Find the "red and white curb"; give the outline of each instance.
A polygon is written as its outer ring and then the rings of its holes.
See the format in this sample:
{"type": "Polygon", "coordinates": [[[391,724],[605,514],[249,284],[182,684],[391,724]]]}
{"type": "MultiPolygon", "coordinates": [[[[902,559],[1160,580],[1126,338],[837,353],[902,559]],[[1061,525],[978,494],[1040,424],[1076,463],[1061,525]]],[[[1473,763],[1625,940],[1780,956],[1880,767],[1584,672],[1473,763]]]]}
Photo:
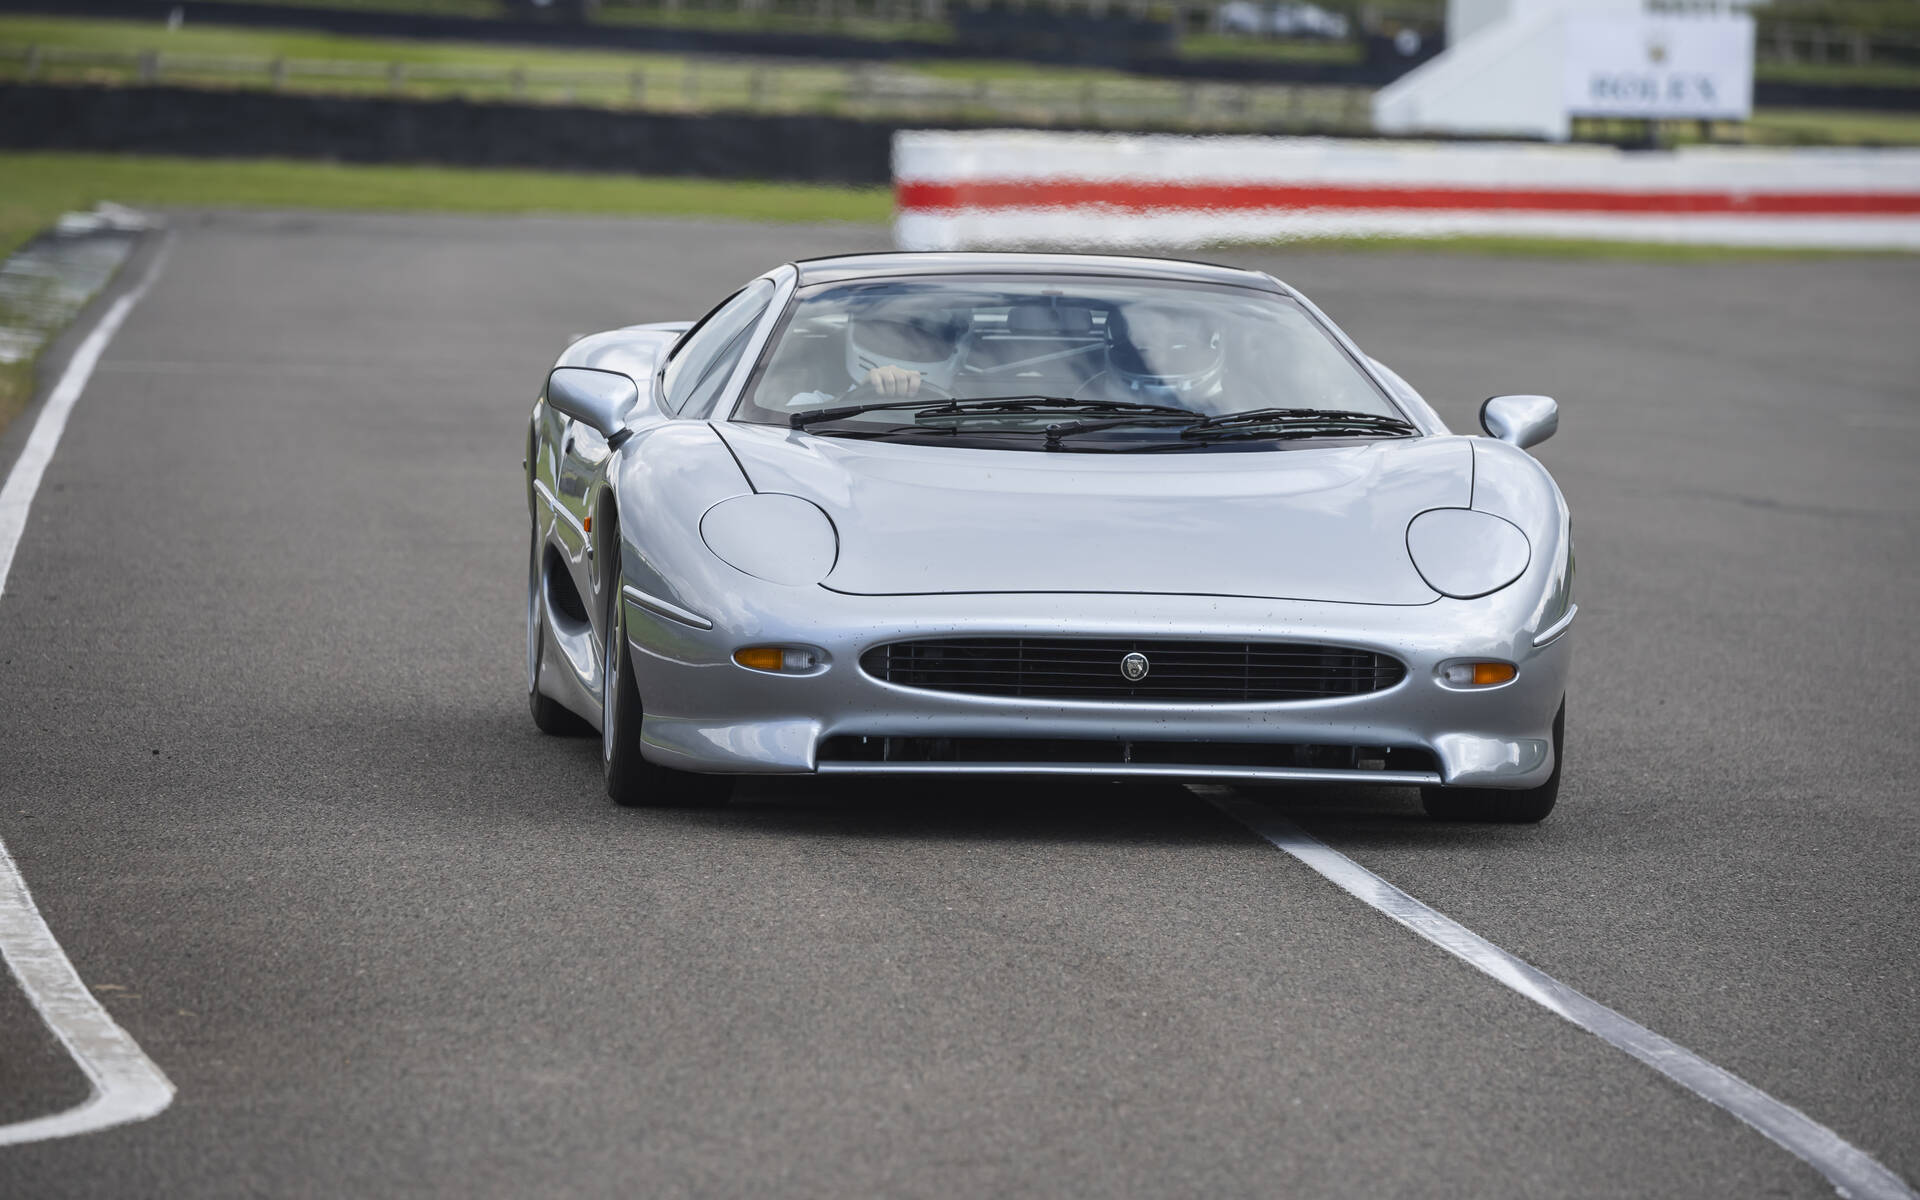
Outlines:
{"type": "Polygon", "coordinates": [[[1920,150],[1693,148],[1656,152],[1518,143],[1433,143],[1306,138],[1072,134],[1031,131],[901,131],[893,145],[896,243],[903,249],[942,250],[1004,246],[1165,247],[1332,236],[1528,236],[1779,247],[1920,249],[1920,150]]]}

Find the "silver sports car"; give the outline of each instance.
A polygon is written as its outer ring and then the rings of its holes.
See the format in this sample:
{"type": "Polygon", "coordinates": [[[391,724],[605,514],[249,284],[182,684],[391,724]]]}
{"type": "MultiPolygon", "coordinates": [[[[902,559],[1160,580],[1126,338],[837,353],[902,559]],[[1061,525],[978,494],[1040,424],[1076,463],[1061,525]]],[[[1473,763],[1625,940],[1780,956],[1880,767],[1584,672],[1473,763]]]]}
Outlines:
{"type": "Polygon", "coordinates": [[[786,263],[751,281],[696,322],[630,326],[572,344],[550,373],[528,429],[528,701],[541,730],[601,733],[607,790],[623,805],[711,801],[735,775],[1058,775],[1240,781],[1346,781],[1419,786],[1430,814],[1456,820],[1539,821],[1558,794],[1573,605],[1569,513],[1554,481],[1525,450],[1556,431],[1555,401],[1542,396],[1495,396],[1480,411],[1487,437],[1453,435],[1407,382],[1362,351],[1299,293],[1267,274],[1177,261],[1076,255],[874,254],[786,263]]]}

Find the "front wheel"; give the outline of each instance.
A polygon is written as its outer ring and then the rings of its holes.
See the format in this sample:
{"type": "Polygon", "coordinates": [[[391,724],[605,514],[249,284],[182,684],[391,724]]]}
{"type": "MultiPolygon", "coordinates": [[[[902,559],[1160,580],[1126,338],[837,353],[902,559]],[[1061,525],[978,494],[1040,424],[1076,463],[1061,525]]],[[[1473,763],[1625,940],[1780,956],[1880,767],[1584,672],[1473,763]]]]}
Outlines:
{"type": "Polygon", "coordinates": [[[616,572],[609,581],[609,606],[603,660],[603,764],[607,793],[619,805],[629,807],[697,806],[721,803],[731,791],[731,780],[724,776],[700,775],[675,770],[649,762],[640,751],[643,708],[633,675],[627,641],[620,575],[616,572]]]}
{"type": "Polygon", "coordinates": [[[1554,720],[1552,733],[1556,764],[1547,781],[1535,788],[1515,790],[1483,788],[1422,787],[1422,806],[1431,818],[1443,821],[1493,823],[1537,823],[1545,819],[1555,808],[1564,759],[1564,728],[1565,704],[1564,700],[1554,720]]]}

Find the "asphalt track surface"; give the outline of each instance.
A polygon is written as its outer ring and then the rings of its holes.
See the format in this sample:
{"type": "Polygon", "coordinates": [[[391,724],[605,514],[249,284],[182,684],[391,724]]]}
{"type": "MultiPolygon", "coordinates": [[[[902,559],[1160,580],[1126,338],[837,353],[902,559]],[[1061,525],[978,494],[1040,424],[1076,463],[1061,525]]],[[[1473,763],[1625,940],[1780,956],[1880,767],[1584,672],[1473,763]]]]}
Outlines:
{"type": "MultiPolygon", "coordinates": [[[[1410,935],[1180,787],[753,784],[719,812],[620,811],[601,794],[595,744],[538,736],[522,703],[524,511],[520,434],[539,375],[570,333],[695,312],[776,259],[884,244],[879,228],[189,213],[156,285],[111,344],[45,478],[0,607],[0,832],[80,974],[179,1089],[173,1107],[148,1122],[0,1151],[0,1195],[987,1195],[1832,1196],[1820,1175],[1721,1111],[1410,935]]],[[[1502,948],[1808,1113],[1912,1183],[1920,1172],[1920,791],[1913,600],[1920,591],[1920,264],[1859,258],[1692,266],[1277,252],[1236,256],[1290,278],[1461,427],[1487,393],[1545,391],[1562,399],[1563,433],[1541,450],[1576,511],[1581,612],[1561,808],[1537,828],[1440,827],[1400,789],[1247,792],[1502,948]]],[[[78,1102],[86,1085],[17,991],[0,976],[0,1123],[78,1102]]]]}

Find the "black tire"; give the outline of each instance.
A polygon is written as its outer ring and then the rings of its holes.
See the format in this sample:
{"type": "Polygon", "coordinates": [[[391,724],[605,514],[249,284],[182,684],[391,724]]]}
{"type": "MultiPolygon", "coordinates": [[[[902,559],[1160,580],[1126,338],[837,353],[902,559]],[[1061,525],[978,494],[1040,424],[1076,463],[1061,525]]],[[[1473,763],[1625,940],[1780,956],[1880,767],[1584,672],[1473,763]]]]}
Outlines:
{"type": "Polygon", "coordinates": [[[1555,766],[1547,781],[1532,789],[1516,790],[1469,788],[1422,787],[1422,803],[1428,816],[1439,821],[1518,824],[1540,822],[1550,814],[1556,805],[1564,761],[1564,728],[1565,704],[1564,699],[1553,723],[1555,766]]]}
{"type": "Polygon", "coordinates": [[[545,628],[544,607],[541,601],[540,544],[537,528],[531,536],[527,606],[528,642],[527,653],[527,687],[529,708],[534,724],[541,732],[555,736],[582,737],[594,732],[589,722],[538,690],[537,682],[545,646],[545,628]]]}
{"type": "MultiPolygon", "coordinates": [[[[723,803],[731,791],[731,777],[683,772],[649,762],[639,750],[643,707],[633,676],[626,635],[620,576],[616,571],[609,579],[609,605],[603,661],[603,705],[602,757],[607,793],[619,805],[627,807],[697,807],[723,803]]],[[[609,544],[619,546],[616,537],[609,544]]]]}

